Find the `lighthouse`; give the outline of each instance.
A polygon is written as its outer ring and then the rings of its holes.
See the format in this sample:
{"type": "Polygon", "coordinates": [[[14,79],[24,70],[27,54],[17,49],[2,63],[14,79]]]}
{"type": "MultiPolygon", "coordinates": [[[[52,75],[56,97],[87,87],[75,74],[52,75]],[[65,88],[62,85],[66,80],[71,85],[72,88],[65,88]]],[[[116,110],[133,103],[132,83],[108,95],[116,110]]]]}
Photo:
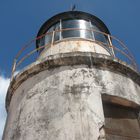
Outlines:
{"type": "Polygon", "coordinates": [[[47,20],[40,28],[36,38],[23,48],[21,50],[16,57],[13,64],[11,81],[7,93],[6,102],[7,118],[3,136],[3,140],[136,140],[140,139],[140,120],[139,116],[140,102],[140,76],[134,57],[125,45],[120,40],[113,36],[111,34],[106,25],[97,17],[91,14],[80,11],[68,11],[56,15],[47,20]],[[26,59],[27,62],[17,75],[14,74],[18,68],[26,59]],[[37,54],[37,58],[29,62],[28,60],[33,54],[37,54]],[[34,49],[27,53],[26,51],[33,42],[34,49]],[[19,57],[25,52],[22,58],[19,57]]]}

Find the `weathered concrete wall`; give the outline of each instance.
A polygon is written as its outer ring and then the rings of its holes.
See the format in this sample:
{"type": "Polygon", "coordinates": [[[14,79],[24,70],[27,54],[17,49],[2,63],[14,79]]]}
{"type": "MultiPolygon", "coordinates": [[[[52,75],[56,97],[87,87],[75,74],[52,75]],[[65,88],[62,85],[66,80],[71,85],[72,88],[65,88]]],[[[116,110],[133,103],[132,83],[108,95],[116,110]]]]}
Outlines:
{"type": "Polygon", "coordinates": [[[59,42],[59,41],[52,45],[52,46],[50,45],[46,46],[46,47],[43,51],[38,59],[44,58],[45,56],[45,58],[50,55],[53,55],[63,53],[76,52],[80,51],[78,52],[92,52],[101,54],[105,54],[110,56],[109,50],[107,50],[107,48],[109,49],[109,47],[104,46],[100,44],[95,43],[95,42],[83,39],[78,39],[74,38],[76,39],[67,39],[59,42]]]}
{"type": "Polygon", "coordinates": [[[61,140],[63,139],[68,140],[76,140],[95,139],[99,138],[99,128],[102,127],[104,120],[101,101],[100,88],[95,82],[94,75],[89,71],[85,68],[61,67],[60,69],[56,69],[52,71],[46,71],[42,72],[26,81],[16,90],[11,102],[8,119],[7,131],[5,131],[5,140],[10,140],[31,139],[38,140],[38,139],[56,140],[54,139],[61,140]]]}
{"type": "Polygon", "coordinates": [[[130,78],[119,73],[112,72],[104,69],[100,69],[93,67],[88,68],[88,65],[77,65],[73,66],[63,66],[48,70],[43,71],[33,76],[22,83],[15,91],[11,101],[8,113],[7,123],[3,139],[4,140],[42,140],[46,139],[49,140],[96,140],[100,137],[104,140],[104,133],[102,128],[104,124],[104,118],[102,106],[102,101],[101,94],[112,95],[109,97],[116,97],[118,98],[110,98],[115,102],[122,103],[126,103],[126,105],[131,105],[132,102],[140,105],[140,86],[130,79],[130,78]],[[118,97],[123,100],[128,102],[121,102],[118,97]]]}

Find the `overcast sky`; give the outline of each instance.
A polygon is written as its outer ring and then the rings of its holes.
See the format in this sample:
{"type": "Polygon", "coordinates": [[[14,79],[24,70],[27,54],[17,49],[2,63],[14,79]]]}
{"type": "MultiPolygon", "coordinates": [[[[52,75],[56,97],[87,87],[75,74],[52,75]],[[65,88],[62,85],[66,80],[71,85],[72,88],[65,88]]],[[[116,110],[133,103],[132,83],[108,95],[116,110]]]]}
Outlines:
{"type": "Polygon", "coordinates": [[[23,46],[32,39],[35,38],[38,31],[40,27],[47,19],[56,14],[62,12],[70,10],[71,4],[76,4],[77,10],[88,12],[100,18],[107,26],[112,34],[123,41],[134,55],[138,65],[140,65],[140,41],[139,37],[140,29],[140,0],[0,0],[0,47],[0,105],[0,136],[1,138],[4,123],[6,116],[4,109],[4,101],[6,90],[8,86],[10,73],[14,57],[19,50],[23,46]]]}

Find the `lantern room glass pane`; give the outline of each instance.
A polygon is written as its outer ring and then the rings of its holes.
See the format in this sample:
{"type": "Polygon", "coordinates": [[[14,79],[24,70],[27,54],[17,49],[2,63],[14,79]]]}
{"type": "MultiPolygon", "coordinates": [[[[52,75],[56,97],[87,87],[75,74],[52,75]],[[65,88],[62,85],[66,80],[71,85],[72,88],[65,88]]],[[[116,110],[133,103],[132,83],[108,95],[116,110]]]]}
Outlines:
{"type": "Polygon", "coordinates": [[[62,38],[77,37],[85,38],[90,39],[94,38],[92,36],[92,32],[89,30],[91,29],[90,26],[90,22],[80,19],[75,19],[73,20],[68,20],[62,21],[62,29],[69,29],[62,32],[62,38]]]}
{"type": "MultiPolygon", "coordinates": [[[[47,32],[47,33],[55,31],[54,37],[54,41],[56,41],[60,39],[60,35],[59,37],[60,31],[59,33],[60,27],[60,23],[59,22],[57,23],[50,28],[49,29],[47,32]]],[[[52,34],[54,33],[49,33],[51,34],[46,34],[45,39],[45,44],[51,43],[52,39],[52,34]]]]}
{"type": "Polygon", "coordinates": [[[92,30],[93,28],[94,37],[96,41],[100,41],[100,42],[108,44],[108,41],[107,36],[106,36],[103,34],[102,33],[98,28],[99,27],[96,27],[92,22],[92,30]]]}

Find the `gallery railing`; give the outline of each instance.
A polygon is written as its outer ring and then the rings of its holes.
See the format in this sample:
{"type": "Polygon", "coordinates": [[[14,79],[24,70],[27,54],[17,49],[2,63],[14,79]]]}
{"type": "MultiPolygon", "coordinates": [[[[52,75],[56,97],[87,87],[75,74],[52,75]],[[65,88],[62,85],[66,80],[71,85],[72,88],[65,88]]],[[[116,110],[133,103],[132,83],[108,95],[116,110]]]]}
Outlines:
{"type": "Polygon", "coordinates": [[[12,69],[11,80],[14,77],[16,72],[32,63],[33,62],[35,62],[40,54],[39,52],[41,52],[44,48],[53,46],[56,43],[67,39],[74,38],[80,38],[80,39],[93,41],[93,42],[105,47],[110,53],[113,58],[117,58],[125,62],[131,66],[137,71],[138,70],[137,67],[135,60],[133,56],[126,46],[125,47],[124,43],[115,37],[100,31],[97,31],[93,29],[87,29],[71,28],[67,28],[69,29],[56,30],[52,32],[46,33],[34,39],[28,43],[28,44],[21,48],[21,49],[15,57],[12,69]],[[92,32],[102,35],[106,38],[106,42],[99,40],[101,39],[96,39],[95,37],[91,38],[73,37],[64,38],[61,35],[57,41],[56,39],[55,41],[55,34],[61,33],[59,34],[62,35],[63,32],[70,31],[79,31],[77,30],[87,31],[92,33],[92,32]],[[44,45],[40,46],[37,48],[35,48],[36,42],[40,42],[39,41],[47,36],[50,36],[51,34],[51,41],[47,42],[49,43],[44,43],[44,45]],[[27,60],[26,63],[24,63],[26,59],[27,60]]]}

